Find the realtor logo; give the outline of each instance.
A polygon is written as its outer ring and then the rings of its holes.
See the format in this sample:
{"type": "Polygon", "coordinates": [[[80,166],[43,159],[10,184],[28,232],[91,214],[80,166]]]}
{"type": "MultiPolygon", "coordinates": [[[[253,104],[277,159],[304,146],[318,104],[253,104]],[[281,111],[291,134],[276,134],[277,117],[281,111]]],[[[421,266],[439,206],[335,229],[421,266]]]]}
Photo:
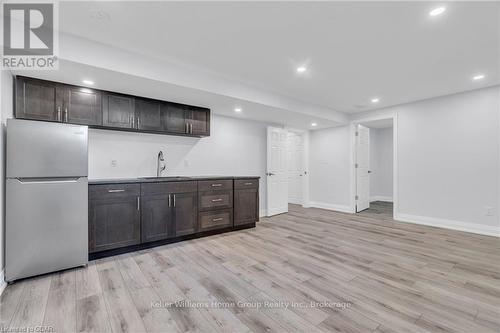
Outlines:
{"type": "Polygon", "coordinates": [[[2,67],[10,69],[56,69],[57,61],[56,52],[56,30],[55,3],[46,2],[22,3],[3,3],[3,50],[2,67]]]}

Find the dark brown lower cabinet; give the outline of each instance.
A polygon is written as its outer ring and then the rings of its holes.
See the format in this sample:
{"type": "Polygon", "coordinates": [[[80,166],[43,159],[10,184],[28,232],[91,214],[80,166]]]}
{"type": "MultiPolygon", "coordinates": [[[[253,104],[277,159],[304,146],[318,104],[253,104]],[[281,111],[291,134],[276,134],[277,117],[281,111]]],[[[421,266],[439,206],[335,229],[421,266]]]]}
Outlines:
{"type": "Polygon", "coordinates": [[[197,216],[198,212],[197,205],[197,192],[190,192],[186,193],[176,193],[172,194],[172,202],[174,214],[175,228],[175,236],[181,236],[196,233],[198,230],[197,216]]]}
{"type": "MultiPolygon", "coordinates": [[[[258,219],[259,204],[258,185],[259,179],[234,179],[234,187],[232,179],[195,180],[164,182],[126,183],[108,184],[93,184],[89,186],[89,253],[95,258],[117,252],[106,250],[128,251],[127,246],[142,244],[146,247],[157,244],[150,242],[173,241],[181,240],[185,236],[226,229],[230,229],[234,226],[252,226],[258,219]]],[[[139,248],[135,245],[132,249],[139,248]]]]}
{"type": "Polygon", "coordinates": [[[169,194],[160,194],[158,195],[149,195],[141,197],[142,207],[141,211],[142,221],[141,225],[142,237],[141,235],[142,242],[156,241],[175,236],[173,216],[172,210],[169,204],[169,194]]]}
{"type": "Polygon", "coordinates": [[[234,201],[234,226],[237,226],[255,223],[259,217],[259,200],[258,179],[245,179],[243,180],[235,180],[234,201]]]}
{"type": "Polygon", "coordinates": [[[92,186],[89,191],[89,253],[96,252],[118,248],[138,244],[141,242],[140,195],[140,184],[121,184],[119,185],[102,185],[92,186]]]}

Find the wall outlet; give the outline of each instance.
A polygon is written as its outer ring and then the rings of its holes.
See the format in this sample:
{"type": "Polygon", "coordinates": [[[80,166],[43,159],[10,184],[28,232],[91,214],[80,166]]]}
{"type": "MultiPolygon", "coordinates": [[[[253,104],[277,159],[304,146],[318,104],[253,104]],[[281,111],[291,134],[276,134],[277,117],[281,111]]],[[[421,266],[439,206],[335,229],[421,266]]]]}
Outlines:
{"type": "Polygon", "coordinates": [[[117,165],[117,160],[111,160],[111,167],[116,167],[117,165]]]}
{"type": "Polygon", "coordinates": [[[493,216],[493,207],[489,206],[485,206],[484,208],[484,212],[485,216],[493,216]]]}

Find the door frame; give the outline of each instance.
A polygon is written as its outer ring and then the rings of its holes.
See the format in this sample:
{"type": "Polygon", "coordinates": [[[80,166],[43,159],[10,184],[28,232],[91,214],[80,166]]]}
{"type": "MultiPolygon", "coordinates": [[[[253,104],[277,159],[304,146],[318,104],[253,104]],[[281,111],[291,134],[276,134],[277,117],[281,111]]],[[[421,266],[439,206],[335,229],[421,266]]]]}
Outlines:
{"type": "Polygon", "coordinates": [[[303,161],[303,166],[305,174],[302,180],[302,207],[306,208],[310,208],[309,191],[309,134],[308,130],[297,129],[288,127],[284,127],[287,131],[302,135],[303,139],[303,157],[302,155],[303,161]]]}
{"type": "Polygon", "coordinates": [[[350,134],[351,156],[350,181],[351,179],[350,208],[351,213],[356,213],[356,171],[355,167],[356,159],[356,125],[371,121],[379,120],[392,119],[393,123],[393,219],[396,220],[398,216],[399,207],[398,192],[398,151],[397,147],[398,139],[398,113],[391,113],[383,114],[356,119],[350,122],[350,134]]]}

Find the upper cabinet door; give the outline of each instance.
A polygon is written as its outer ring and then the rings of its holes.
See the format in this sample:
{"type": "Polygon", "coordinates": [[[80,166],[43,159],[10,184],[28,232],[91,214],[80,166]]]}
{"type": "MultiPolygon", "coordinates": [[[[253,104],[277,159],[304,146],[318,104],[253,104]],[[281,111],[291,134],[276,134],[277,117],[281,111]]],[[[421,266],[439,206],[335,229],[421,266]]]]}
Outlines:
{"type": "Polygon", "coordinates": [[[15,114],[16,118],[21,118],[37,120],[54,121],[61,121],[62,117],[62,98],[58,99],[57,92],[58,83],[22,77],[16,77],[16,83],[15,114]]]}
{"type": "Polygon", "coordinates": [[[154,100],[150,100],[138,98],[135,99],[136,128],[140,130],[145,130],[160,131],[163,129],[161,113],[160,102],[154,100]]]}
{"type": "Polygon", "coordinates": [[[70,86],[62,86],[57,89],[63,89],[64,93],[63,122],[85,125],[102,125],[102,101],[101,92],[96,90],[85,88],[70,86]]]}
{"type": "Polygon", "coordinates": [[[127,128],[131,129],[135,128],[136,118],[135,120],[134,102],[135,98],[133,97],[122,95],[109,93],[105,93],[102,98],[103,98],[102,106],[103,116],[103,126],[119,128],[127,128]]]}
{"type": "Polygon", "coordinates": [[[210,113],[208,109],[197,108],[195,109],[191,109],[188,113],[188,128],[189,134],[199,136],[210,136],[210,113]]]}
{"type": "Polygon", "coordinates": [[[186,115],[185,108],[181,105],[176,104],[172,103],[162,103],[161,108],[162,109],[163,125],[164,131],[172,133],[188,134],[188,129],[186,121],[186,115]]]}

